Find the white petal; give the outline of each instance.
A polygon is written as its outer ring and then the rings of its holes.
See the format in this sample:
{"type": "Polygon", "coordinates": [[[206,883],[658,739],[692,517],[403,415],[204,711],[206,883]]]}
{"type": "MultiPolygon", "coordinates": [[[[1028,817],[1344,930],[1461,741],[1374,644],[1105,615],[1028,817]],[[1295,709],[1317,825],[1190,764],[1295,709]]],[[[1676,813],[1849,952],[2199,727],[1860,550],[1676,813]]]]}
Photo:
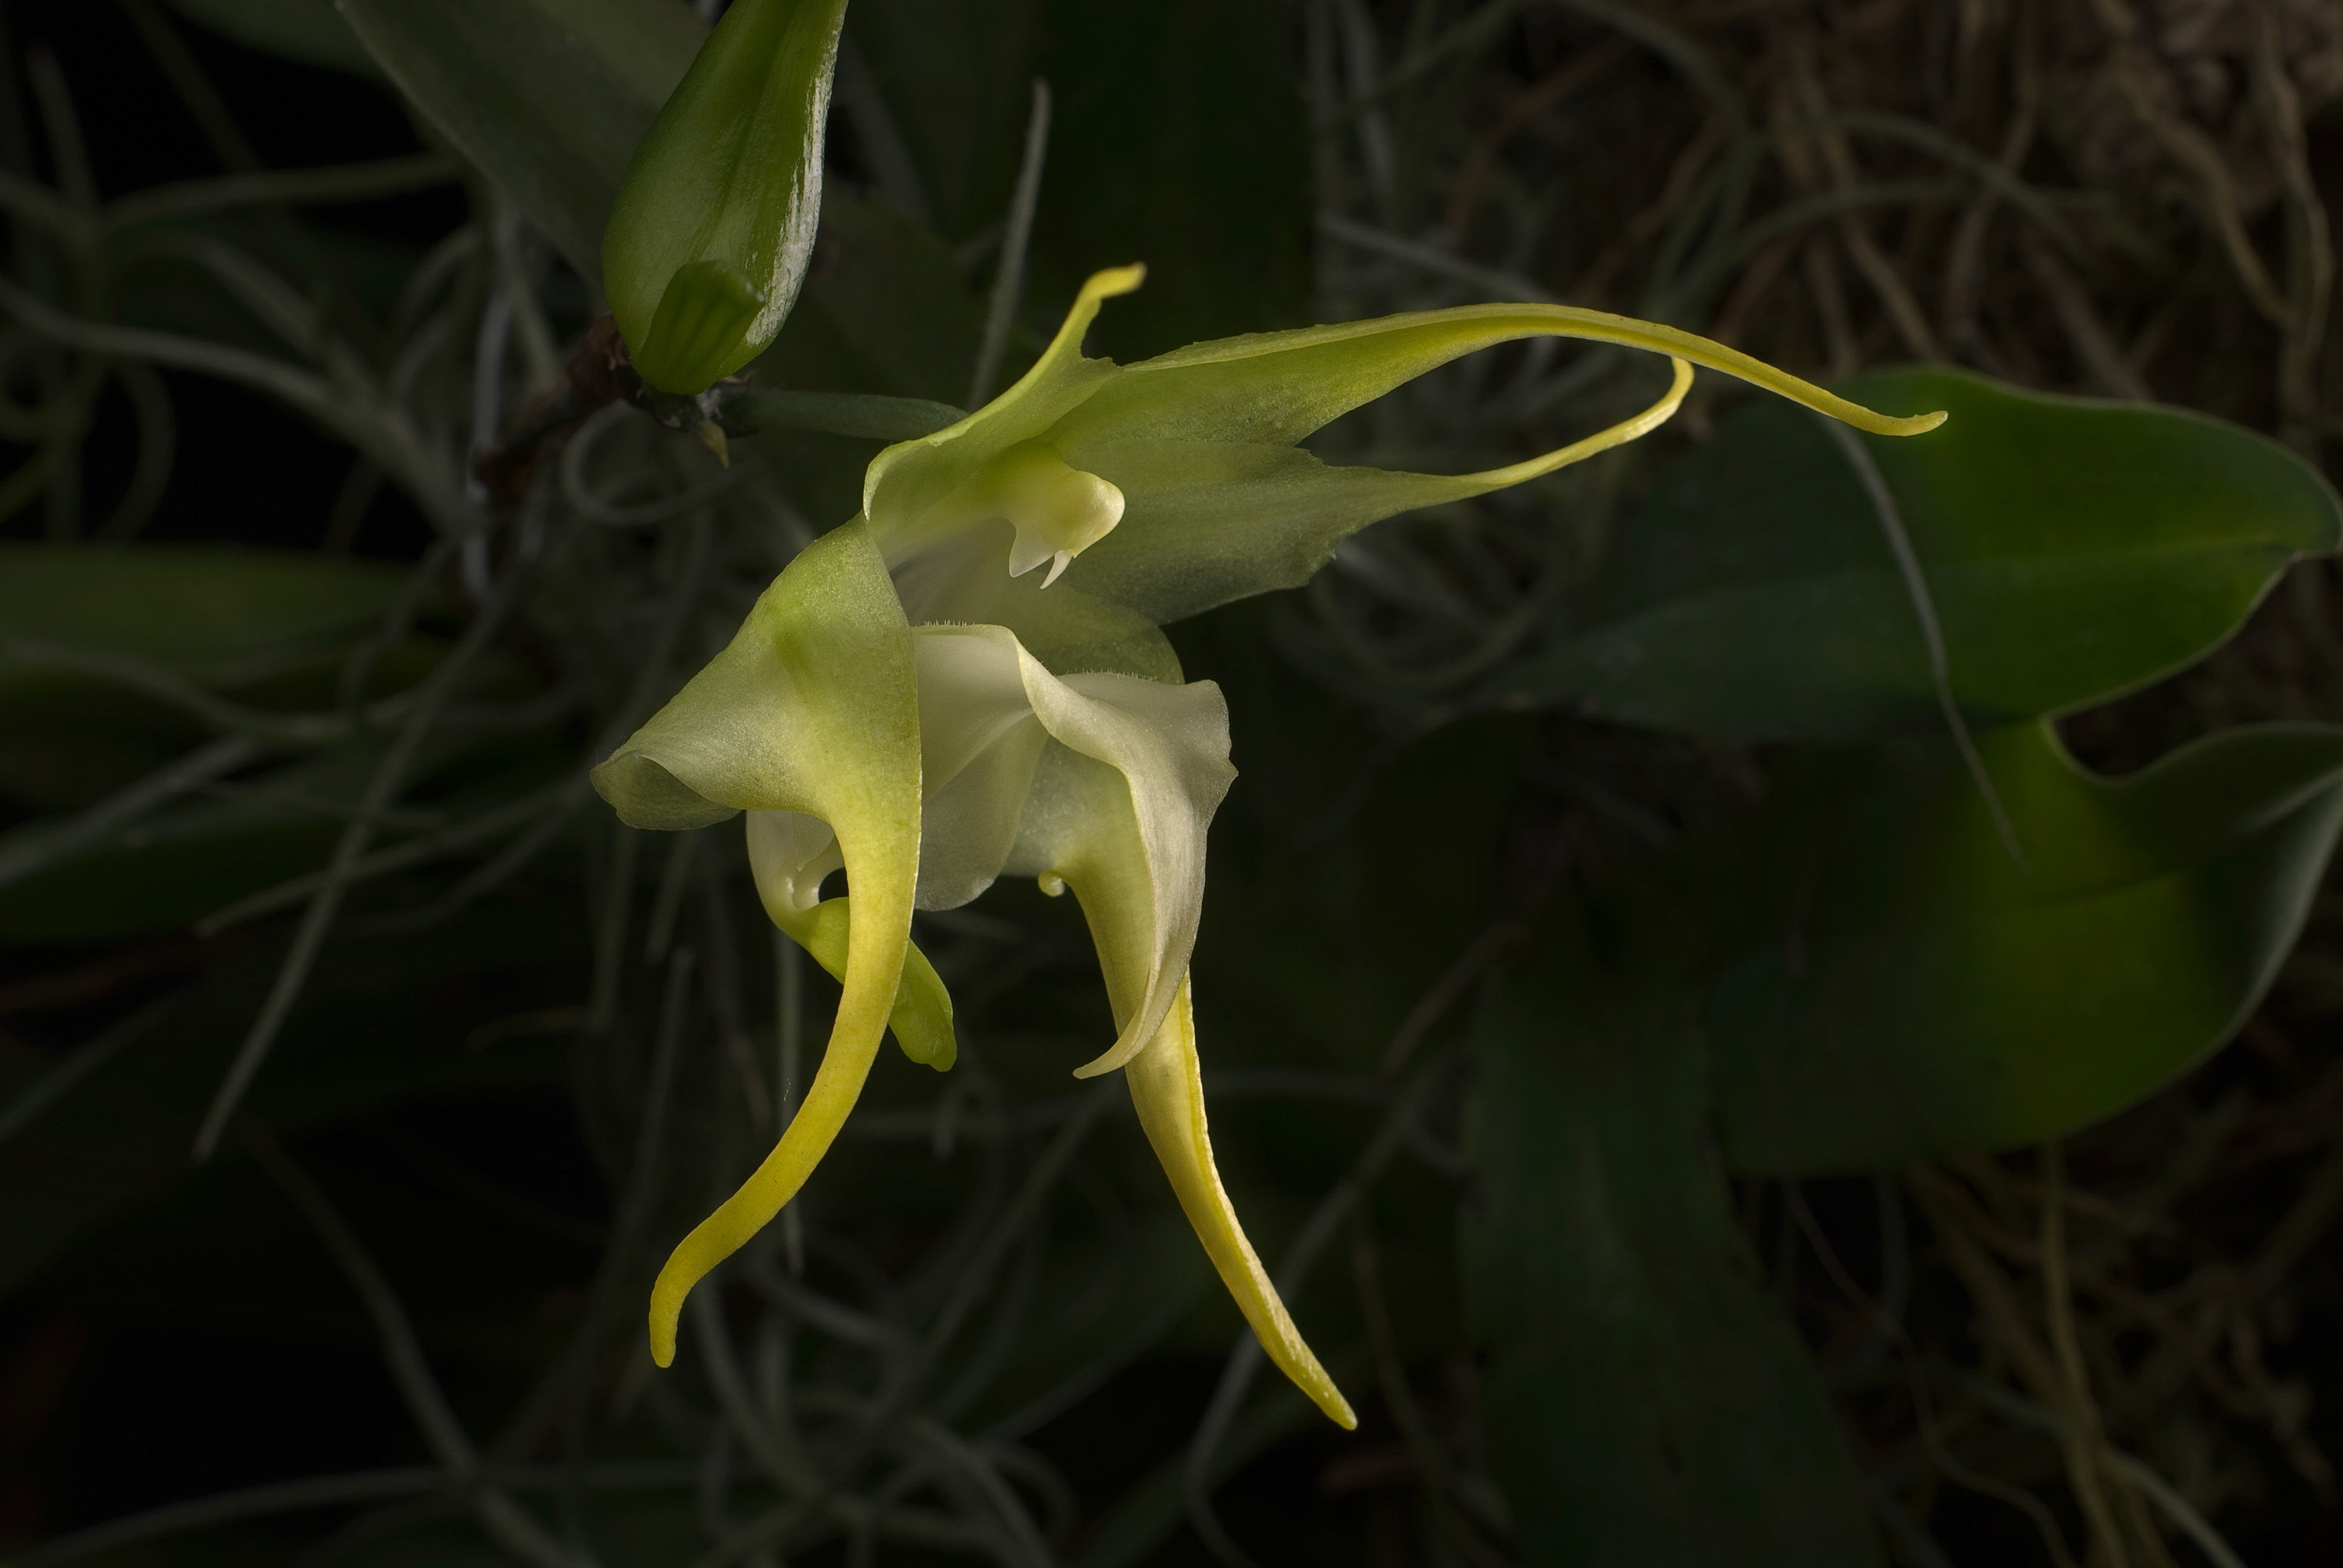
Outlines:
{"type": "Polygon", "coordinates": [[[1206,828],[1232,779],[1225,701],[1213,683],[1176,684],[1110,672],[1054,676],[1005,627],[976,625],[914,628],[925,774],[920,906],[939,909],[972,897],[1003,870],[1073,887],[1093,934],[1120,1035],[1113,1048],[1078,1071],[1087,1077],[1123,1065],[1161,1027],[1188,965],[1202,910],[1206,828]]]}
{"type": "Polygon", "coordinates": [[[1077,674],[1061,680],[1020,649],[1027,692],[1042,724],[1062,747],[1104,769],[1061,766],[1045,780],[1069,797],[1051,810],[1041,776],[1008,869],[1061,875],[1081,896],[1101,952],[1121,1033],[1114,1048],[1077,1071],[1082,1077],[1112,1070],[1139,1051],[1161,1024],[1186,970],[1201,917],[1207,828],[1233,779],[1225,700],[1213,682],[1172,685],[1114,674],[1077,674]],[[1078,796],[1083,805],[1080,816],[1067,809],[1078,796]]]}
{"type": "Polygon", "coordinates": [[[770,916],[786,929],[793,917],[811,910],[819,900],[820,885],[830,873],[844,869],[843,854],[835,833],[827,823],[817,818],[798,812],[753,810],[747,813],[747,845],[754,882],[770,916]]]}
{"type": "Polygon", "coordinates": [[[927,627],[914,631],[924,786],[918,907],[926,910],[953,909],[977,897],[998,877],[1013,844],[1041,752],[1048,739],[1026,697],[1015,643],[992,628],[927,627]]]}

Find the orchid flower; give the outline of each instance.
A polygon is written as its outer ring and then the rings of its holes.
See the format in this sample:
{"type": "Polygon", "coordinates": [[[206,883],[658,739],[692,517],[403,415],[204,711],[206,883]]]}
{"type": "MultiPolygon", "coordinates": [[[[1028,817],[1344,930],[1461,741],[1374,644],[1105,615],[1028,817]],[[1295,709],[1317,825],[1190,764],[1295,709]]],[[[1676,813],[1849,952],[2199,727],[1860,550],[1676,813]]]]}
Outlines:
{"type": "Polygon", "coordinates": [[[1882,417],[1724,347],[1663,326],[1554,305],[1484,305],[1208,342],[1127,367],[1081,356],[1083,335],[1104,300],[1139,286],[1141,268],[1097,273],[1034,367],[991,404],[936,434],[887,448],[868,468],[861,514],[806,548],[759,598],[733,641],[593,774],[596,788],[637,828],[697,829],[745,811],[749,865],[772,920],[843,983],[833,1030],[804,1103],[757,1171],[677,1246],[652,1290],[649,1341],[657,1362],[669,1364],[684,1295],[795,1196],[845,1121],[890,1027],[911,1059],[946,1069],[954,1050],[949,996],[909,937],[913,911],[964,905],[1003,875],[1034,877],[1046,893],[1075,892],[1096,946],[1117,1036],[1075,1075],[1123,1072],[1141,1127],[1209,1256],[1272,1360],[1337,1423],[1354,1425],[1351,1408],[1300,1334],[1247,1240],[1217,1173],[1208,1136],[1189,992],[1210,819],[1233,778],[1225,701],[1212,681],[1187,682],[1160,626],[1239,598],[1305,581],[1344,536],[1385,517],[1517,484],[1636,438],[1674,413],[1698,364],[1734,375],[1871,433],[1917,435],[1945,416],[1882,417]],[[1674,374],[1667,394],[1636,417],[1544,456],[1477,474],[1438,476],[1326,465],[1296,443],[1340,415],[1458,356],[1510,340],[1548,336],[1596,339],[1669,355],[1674,374]],[[821,899],[824,880],[842,869],[851,894],[821,899]]]}

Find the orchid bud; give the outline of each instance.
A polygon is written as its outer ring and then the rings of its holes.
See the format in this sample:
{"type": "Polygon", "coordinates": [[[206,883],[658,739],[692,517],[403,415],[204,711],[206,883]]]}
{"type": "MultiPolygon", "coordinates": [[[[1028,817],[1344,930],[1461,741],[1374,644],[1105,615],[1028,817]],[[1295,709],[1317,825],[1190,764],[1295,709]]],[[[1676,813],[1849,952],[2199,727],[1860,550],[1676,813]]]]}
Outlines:
{"type": "Polygon", "coordinates": [[[825,125],[845,0],[735,0],[641,141],[620,186],[602,245],[603,284],[635,368],[646,382],[663,392],[695,394],[741,367],[772,342],[796,297],[811,248],[819,215],[825,125]]]}

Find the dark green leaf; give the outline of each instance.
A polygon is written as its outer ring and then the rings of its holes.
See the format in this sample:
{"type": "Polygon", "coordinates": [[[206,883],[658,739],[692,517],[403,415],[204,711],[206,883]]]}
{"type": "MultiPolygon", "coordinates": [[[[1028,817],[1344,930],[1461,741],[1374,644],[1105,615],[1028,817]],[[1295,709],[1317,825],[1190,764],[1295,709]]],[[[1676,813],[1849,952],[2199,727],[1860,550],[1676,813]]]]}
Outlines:
{"type": "Polygon", "coordinates": [[[870,82],[841,81],[840,112],[881,196],[893,198],[908,216],[925,219],[939,233],[958,240],[999,219],[1009,203],[1029,110],[1037,0],[995,0],[975,6],[960,0],[858,0],[850,12],[848,32],[870,74],[870,82]],[[899,142],[904,170],[886,166],[898,151],[882,144],[899,142]]]}
{"type": "MultiPolygon", "coordinates": [[[[29,943],[94,943],[183,929],[237,899],[318,869],[342,828],[338,812],[353,809],[379,759],[379,744],[348,746],[240,780],[232,794],[203,794],[176,802],[29,876],[0,883],[0,941],[29,943]]],[[[0,835],[0,854],[37,843],[56,823],[39,820],[0,835]]]]}
{"type": "Polygon", "coordinates": [[[207,832],[173,822],[160,835],[142,827],[122,836],[126,842],[0,889],[0,940],[14,943],[97,943],[185,928],[233,900],[317,869],[339,831],[333,822],[277,814],[270,819],[207,832]]]}
{"type": "Polygon", "coordinates": [[[24,666],[7,661],[4,645],[22,641],[70,646],[156,663],[187,679],[231,682],[293,651],[372,628],[396,599],[408,575],[406,568],[341,558],[222,546],[144,546],[124,550],[0,543],[0,690],[34,677],[24,666]]]}
{"type": "Polygon", "coordinates": [[[1228,695],[1238,779],[1213,820],[1205,911],[1194,962],[1201,1047],[1208,1062],[1312,1063],[1371,1070],[1407,1016],[1485,930],[1512,890],[1505,863],[1509,806],[1534,756],[1536,719],[1523,715],[1481,715],[1402,747],[1383,743],[1360,715],[1262,648],[1272,634],[1269,604],[1258,599],[1227,606],[1172,628],[1190,677],[1214,678],[1228,695]]]}
{"type": "Polygon", "coordinates": [[[2261,996],[2293,942],[2343,821],[2343,727],[2275,724],[2224,732],[2119,781],[2088,774],[2040,723],[1986,733],[1977,741],[2025,860],[2005,848],[1976,785],[1937,747],[1925,762],[1895,752],[1820,755],[1785,770],[1764,829],[1748,832],[1705,884],[1758,890],[1759,908],[1716,994],[1714,1013],[1720,1121],[1727,1157],[1737,1171],[1792,1173],[1854,1171],[1963,1148],[2014,1146],[2057,1137],[2110,1115],[2186,1070],[2229,1037],[2261,996]]]}
{"type": "MultiPolygon", "coordinates": [[[[861,394],[947,404],[965,397],[980,330],[980,312],[949,249],[930,232],[884,206],[857,196],[843,182],[832,182],[825,196],[814,259],[796,307],[773,347],[752,368],[759,388],[861,394]]],[[[852,515],[860,506],[861,470],[879,448],[878,440],[775,429],[756,437],[759,448],[781,469],[799,504],[824,526],[852,515]]]]}
{"type": "MultiPolygon", "coordinates": [[[[563,965],[568,934],[557,921],[512,920],[487,911],[460,918],[416,937],[332,945],[251,1101],[253,1113],[280,1133],[439,1091],[547,1082],[558,1070],[546,1041],[509,1042],[482,1050],[467,1049],[465,1032],[484,1017],[525,1009],[546,984],[548,967],[563,965]]],[[[282,951],[276,942],[256,942],[206,975],[175,1013],[0,1146],[0,1297],[32,1280],[80,1241],[186,1178],[194,1171],[187,1153],[206,1107],[273,976],[282,951]]],[[[5,1106],[45,1069],[39,1057],[17,1045],[0,1054],[0,1106],[5,1106]]],[[[554,968],[557,984],[574,987],[577,978],[554,968]]]]}
{"type": "Polygon", "coordinates": [[[1192,0],[1174,5],[1139,0],[1050,0],[1043,12],[1038,68],[1056,95],[1050,152],[1041,193],[1030,300],[1051,320],[1087,274],[1100,267],[1142,260],[1151,268],[1144,289],[1101,317],[1092,349],[1128,361],[1212,337],[1303,324],[1311,285],[1312,180],[1309,137],[1286,11],[1252,0],[1192,0]]]}
{"type": "MultiPolygon", "coordinates": [[[[2343,526],[2336,495],[2317,472],[2273,441],[2191,412],[2024,394],[1962,372],[1911,369],[1869,375],[1845,389],[1852,397],[1895,413],[1946,407],[1952,417],[1934,433],[1904,439],[1855,436],[1886,481],[1942,625],[1952,690],[1975,726],[2069,711],[2151,680],[2199,658],[2230,633],[2292,558],[2337,548],[2343,526]]],[[[1874,505],[1839,439],[1810,414],[1763,400],[1731,417],[1712,439],[1674,464],[1614,547],[1569,637],[1512,679],[1515,691],[1627,722],[1731,738],[1835,741],[1941,730],[1942,721],[1919,618],[1874,505]]]]}
{"type": "Polygon", "coordinates": [[[602,233],[618,186],[641,136],[693,58],[704,34],[687,5],[635,0],[339,0],[342,14],[391,80],[455,146],[501,185],[587,279],[598,279],[602,233]]]}
{"type": "Polygon", "coordinates": [[[774,347],[756,365],[759,386],[872,394],[951,402],[964,396],[980,328],[980,317],[948,247],[909,220],[840,186],[826,196],[815,257],[797,308],[774,347]]]}
{"type": "MultiPolygon", "coordinates": [[[[334,325],[360,344],[379,345],[382,323],[393,316],[401,289],[424,254],[420,246],[361,234],[279,210],[266,216],[267,234],[243,215],[192,219],[172,226],[240,249],[257,266],[270,266],[282,276],[297,276],[334,325]]],[[[277,357],[286,353],[287,342],[280,333],[252,314],[207,268],[175,250],[139,250],[125,255],[109,276],[109,307],[118,323],[196,336],[277,357]]]]}
{"type": "MultiPolygon", "coordinates": [[[[356,638],[376,628],[408,578],[403,568],[301,553],[220,547],[146,546],[116,549],[0,544],[0,721],[10,739],[0,750],[0,796],[38,812],[66,811],[88,803],[168,762],[203,738],[200,727],[167,705],[45,656],[59,648],[126,662],[260,703],[276,695],[317,707],[332,704],[338,661],[356,638]]],[[[377,668],[377,692],[416,672],[404,649],[377,668]]]]}
{"type": "Polygon", "coordinates": [[[1463,1267],[1475,1334],[1488,1350],[1486,1423],[1495,1469],[1512,1501],[1523,1561],[1534,1568],[1619,1563],[1645,1568],[1853,1568],[1880,1561],[1850,1460],[1797,1334],[1768,1295],[1729,1212],[1724,1177],[1703,1150],[1708,1107],[1705,1064],[1697,1034],[1664,975],[1639,975],[1642,1003],[1608,1009],[1600,962],[1549,941],[1503,987],[1485,1020],[1467,1114],[1467,1151],[1478,1179],[1463,1221],[1463,1267]]]}
{"type": "MultiPolygon", "coordinates": [[[[317,868],[378,765],[383,736],[372,731],[316,733],[303,742],[249,743],[241,752],[183,705],[214,692],[262,724],[287,713],[332,727],[349,657],[412,581],[405,568],[294,552],[163,546],[115,549],[0,546],[0,798],[35,815],[0,832],[0,941],[92,943],[183,927],[235,900],[317,868]],[[208,747],[224,744],[232,754],[138,811],[95,826],[76,813],[208,747]]],[[[548,762],[544,730],[518,735],[453,727],[424,744],[409,783],[420,807],[458,821],[471,810],[494,811],[569,762],[557,753],[548,762]]],[[[369,659],[367,696],[406,689],[444,652],[444,644],[410,635],[369,659]]],[[[519,696],[535,681],[499,656],[482,660],[467,695],[519,696]]]]}
{"type": "Polygon", "coordinates": [[[169,0],[176,9],[204,25],[246,46],[307,64],[374,75],[373,60],[337,12],[333,0],[169,0]]]}

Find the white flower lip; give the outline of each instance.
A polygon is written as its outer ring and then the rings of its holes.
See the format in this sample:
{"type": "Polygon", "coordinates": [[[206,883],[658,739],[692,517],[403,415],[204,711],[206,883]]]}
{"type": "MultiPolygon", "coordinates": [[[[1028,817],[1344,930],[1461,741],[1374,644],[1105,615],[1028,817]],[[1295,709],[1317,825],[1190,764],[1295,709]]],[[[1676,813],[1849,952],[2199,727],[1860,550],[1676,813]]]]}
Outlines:
{"type": "Polygon", "coordinates": [[[1110,672],[1054,676],[1004,627],[927,626],[913,628],[925,775],[920,904],[932,910],[968,901],[1004,872],[1073,888],[1092,930],[1119,1031],[1114,1046],[1075,1071],[1091,1077],[1125,1065],[1161,1028],[1190,960],[1201,915],[1208,823],[1233,779],[1225,699],[1212,681],[1172,685],[1110,672]]]}

